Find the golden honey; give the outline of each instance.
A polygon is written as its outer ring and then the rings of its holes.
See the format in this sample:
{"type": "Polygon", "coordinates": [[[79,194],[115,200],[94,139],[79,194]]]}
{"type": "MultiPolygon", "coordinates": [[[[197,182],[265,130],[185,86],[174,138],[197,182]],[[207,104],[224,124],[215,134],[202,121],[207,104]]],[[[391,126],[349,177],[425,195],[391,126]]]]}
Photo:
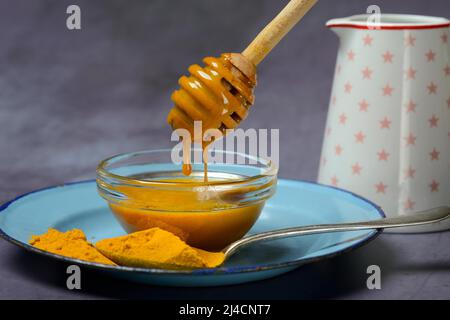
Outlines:
{"type": "Polygon", "coordinates": [[[163,180],[167,183],[182,184],[193,191],[170,190],[170,188],[161,189],[141,188],[122,186],[116,187],[118,191],[133,200],[123,201],[119,204],[110,203],[111,209],[127,232],[133,232],[157,227],[175,234],[191,246],[211,251],[219,251],[232,242],[241,238],[251,227],[259,216],[264,205],[264,200],[241,207],[236,204],[246,192],[250,191],[249,187],[230,191],[217,191],[215,186],[205,184],[201,178],[178,178],[163,180]]]}

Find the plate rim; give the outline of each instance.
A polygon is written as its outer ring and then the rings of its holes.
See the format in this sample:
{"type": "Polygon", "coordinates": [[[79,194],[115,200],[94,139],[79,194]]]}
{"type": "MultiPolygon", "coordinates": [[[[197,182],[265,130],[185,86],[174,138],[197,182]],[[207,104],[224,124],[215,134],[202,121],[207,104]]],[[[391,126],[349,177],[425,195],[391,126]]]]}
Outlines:
{"type": "MultiPolygon", "coordinates": [[[[294,268],[319,261],[330,259],[357,249],[362,246],[372,241],[380,235],[383,229],[375,229],[352,245],[344,249],[315,257],[293,260],[285,262],[264,264],[241,267],[230,267],[208,268],[189,270],[177,270],[150,268],[143,268],[106,265],[73,258],[63,256],[42,250],[9,236],[0,226],[0,237],[9,242],[17,246],[33,253],[49,257],[53,259],[67,263],[80,265],[99,270],[132,273],[142,273],[152,275],[161,275],[174,276],[189,275],[193,276],[204,275],[226,275],[275,270],[285,268],[294,268]]],[[[357,198],[367,203],[374,208],[381,218],[386,218],[385,214],[381,207],[369,200],[353,192],[332,186],[310,181],[303,180],[278,178],[278,182],[297,183],[303,183],[336,190],[357,198]]],[[[0,216],[12,204],[27,196],[44,191],[69,186],[91,183],[95,183],[96,179],[89,179],[49,186],[33,190],[22,194],[0,205],[0,216]]]]}

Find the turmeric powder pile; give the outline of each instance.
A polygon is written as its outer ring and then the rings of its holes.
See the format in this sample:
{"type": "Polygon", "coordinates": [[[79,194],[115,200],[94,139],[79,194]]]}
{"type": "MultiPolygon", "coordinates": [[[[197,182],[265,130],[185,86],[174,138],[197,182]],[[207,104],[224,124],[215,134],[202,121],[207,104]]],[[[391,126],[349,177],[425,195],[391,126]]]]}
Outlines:
{"type": "Polygon", "coordinates": [[[52,228],[45,234],[37,236],[32,236],[29,243],[35,247],[48,252],[72,258],[108,265],[116,265],[116,264],[101,254],[93,245],[88,242],[84,233],[78,229],[74,229],[64,233],[52,228]]]}
{"type": "Polygon", "coordinates": [[[158,227],[133,233],[123,236],[112,238],[102,240],[96,243],[95,247],[88,243],[81,230],[74,229],[65,233],[60,232],[54,229],[50,229],[46,234],[39,236],[33,236],[29,243],[41,249],[70,257],[105,264],[114,264],[125,266],[147,268],[178,269],[213,268],[222,264],[225,257],[222,252],[210,252],[195,248],[188,245],[177,236],[158,227]],[[84,242],[80,241],[84,238],[84,242]]]}
{"type": "Polygon", "coordinates": [[[182,269],[203,268],[211,268],[220,265],[224,260],[224,254],[220,252],[210,252],[191,247],[174,234],[159,228],[152,228],[150,229],[115,238],[101,240],[96,244],[96,248],[104,255],[120,265],[148,268],[182,269]]]}

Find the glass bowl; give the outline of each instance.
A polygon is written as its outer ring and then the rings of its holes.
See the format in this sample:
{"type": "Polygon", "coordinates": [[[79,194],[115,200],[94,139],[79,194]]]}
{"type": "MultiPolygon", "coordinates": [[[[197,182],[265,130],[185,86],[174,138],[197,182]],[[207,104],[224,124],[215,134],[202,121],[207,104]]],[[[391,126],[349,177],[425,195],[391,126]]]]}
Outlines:
{"type": "MultiPolygon", "coordinates": [[[[276,188],[277,166],[270,160],[232,151],[213,150],[214,160],[208,163],[208,181],[204,182],[204,168],[201,161],[192,161],[192,172],[190,176],[182,175],[182,162],[172,161],[174,150],[168,149],[135,152],[117,155],[103,160],[97,168],[97,184],[99,193],[107,202],[118,220],[127,232],[132,232],[157,227],[164,229],[175,234],[192,246],[211,251],[218,251],[245,235],[260,215],[266,200],[274,194],[276,188]]],[[[193,149],[194,154],[202,151],[193,149]]]]}

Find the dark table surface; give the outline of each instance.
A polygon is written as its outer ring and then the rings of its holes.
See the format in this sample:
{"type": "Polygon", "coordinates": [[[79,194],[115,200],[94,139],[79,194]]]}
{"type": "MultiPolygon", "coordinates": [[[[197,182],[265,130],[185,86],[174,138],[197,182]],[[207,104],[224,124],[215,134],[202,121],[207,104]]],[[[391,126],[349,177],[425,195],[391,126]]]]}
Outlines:
{"type": "MultiPolygon", "coordinates": [[[[66,8],[72,1],[50,1],[0,0],[0,151],[0,203],[37,188],[94,177],[94,171],[98,160],[115,153],[170,146],[170,131],[164,120],[171,105],[169,97],[176,84],[176,80],[189,64],[200,61],[205,55],[216,55],[224,51],[239,51],[283,5],[284,1],[258,0],[131,1],[77,1],[82,11],[82,30],[70,31],[65,28],[66,8]]],[[[89,298],[266,298],[415,299],[450,299],[450,232],[430,234],[396,235],[384,234],[363,248],[336,258],[307,266],[273,279],[236,286],[209,288],[169,288],[148,286],[110,279],[99,273],[84,271],[82,291],[66,290],[64,265],[26,252],[0,239],[0,298],[74,299],[89,298]],[[367,267],[374,264],[380,266],[382,274],[382,290],[367,290],[367,267]]],[[[256,106],[243,127],[280,129],[280,177],[315,180],[338,42],[336,37],[323,26],[327,19],[364,12],[373,1],[349,0],[322,0],[299,27],[293,30],[260,67],[256,106]]],[[[450,13],[450,3],[446,0],[378,1],[383,12],[414,13],[439,16],[450,13]]]]}

